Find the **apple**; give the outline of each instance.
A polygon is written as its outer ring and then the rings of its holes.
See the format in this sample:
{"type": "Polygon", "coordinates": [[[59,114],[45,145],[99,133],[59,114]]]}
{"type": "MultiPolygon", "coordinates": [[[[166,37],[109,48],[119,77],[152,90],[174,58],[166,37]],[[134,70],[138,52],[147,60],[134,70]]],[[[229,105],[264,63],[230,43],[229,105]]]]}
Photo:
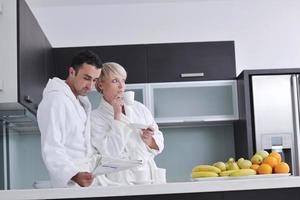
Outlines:
{"type": "Polygon", "coordinates": [[[257,154],[256,153],[253,157],[252,155],[251,162],[254,164],[261,164],[263,160],[263,157],[261,155],[257,154]]]}
{"type": "Polygon", "coordinates": [[[263,150],[260,150],[255,153],[261,156],[262,156],[263,159],[269,156],[269,153],[267,151],[263,150]]]}
{"type": "Polygon", "coordinates": [[[237,165],[238,163],[239,168],[242,169],[249,169],[251,167],[252,163],[250,160],[240,159],[239,158],[237,165]]]}

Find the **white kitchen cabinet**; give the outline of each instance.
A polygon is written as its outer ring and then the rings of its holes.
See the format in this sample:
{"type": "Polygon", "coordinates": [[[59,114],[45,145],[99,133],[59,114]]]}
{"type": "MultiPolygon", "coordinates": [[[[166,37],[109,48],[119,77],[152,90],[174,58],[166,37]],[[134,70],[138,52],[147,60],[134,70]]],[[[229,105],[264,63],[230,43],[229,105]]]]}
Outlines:
{"type": "MultiPolygon", "coordinates": [[[[227,80],[223,81],[217,81],[179,82],[157,83],[133,84],[126,84],[126,90],[135,91],[135,100],[140,102],[150,109],[157,123],[162,124],[166,123],[169,124],[196,122],[206,122],[227,121],[238,120],[239,116],[238,115],[237,94],[236,81],[232,80],[227,80]]],[[[97,108],[101,100],[99,93],[94,89],[88,96],[92,104],[93,109],[97,108]]]]}
{"type": "Polygon", "coordinates": [[[225,81],[210,81],[188,82],[157,83],[150,84],[149,93],[149,102],[150,108],[156,120],[156,122],[161,124],[166,123],[201,122],[229,121],[238,119],[237,90],[236,85],[236,81],[232,80],[227,80],[225,81]]]}
{"type": "MultiPolygon", "coordinates": [[[[134,91],[135,93],[135,100],[140,102],[145,105],[149,104],[147,102],[148,99],[146,98],[147,84],[126,84],[126,91],[134,91]]],[[[92,109],[96,109],[98,107],[101,100],[101,94],[95,89],[93,89],[88,95],[88,97],[92,105],[92,109]]]]}
{"type": "Polygon", "coordinates": [[[127,84],[126,87],[126,91],[134,91],[135,93],[135,100],[140,102],[147,106],[149,103],[149,98],[147,98],[148,85],[146,84],[127,84]]]}

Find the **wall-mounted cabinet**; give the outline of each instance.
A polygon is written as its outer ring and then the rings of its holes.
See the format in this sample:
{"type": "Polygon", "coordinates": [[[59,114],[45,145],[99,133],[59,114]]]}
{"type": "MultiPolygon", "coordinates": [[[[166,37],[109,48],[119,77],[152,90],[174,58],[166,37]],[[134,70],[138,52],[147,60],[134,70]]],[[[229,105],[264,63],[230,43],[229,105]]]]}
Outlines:
{"type": "Polygon", "coordinates": [[[146,82],[147,78],[147,65],[146,60],[147,62],[146,53],[146,45],[123,45],[119,46],[103,46],[98,48],[96,47],[93,51],[97,52],[103,61],[104,62],[116,62],[123,66],[126,69],[127,73],[127,82],[132,83],[141,83],[146,82]]]}
{"type": "Polygon", "coordinates": [[[191,82],[169,83],[158,83],[150,84],[150,96],[154,98],[150,98],[150,108],[155,118],[158,123],[195,122],[225,121],[238,119],[237,95],[236,82],[228,80],[229,81],[211,81],[191,82]]]}
{"type": "Polygon", "coordinates": [[[32,112],[36,112],[37,107],[42,98],[42,93],[45,86],[48,80],[50,72],[53,66],[52,48],[34,16],[25,1],[18,1],[18,5],[18,73],[18,101],[32,112]]]}
{"type": "Polygon", "coordinates": [[[128,75],[127,80],[128,83],[141,83],[146,82],[147,78],[146,59],[146,45],[120,45],[118,46],[110,46],[88,47],[61,48],[54,48],[54,57],[55,67],[56,67],[54,76],[61,77],[59,78],[65,79],[68,74],[68,69],[70,66],[71,61],[73,56],[79,52],[85,50],[90,50],[98,54],[103,62],[116,62],[123,66],[126,70],[128,75]]]}
{"type": "MultiPolygon", "coordinates": [[[[146,88],[148,87],[147,84],[127,84],[126,87],[126,91],[133,91],[135,92],[135,96],[134,99],[139,102],[144,103],[142,104],[147,105],[149,104],[148,102],[147,93],[148,89],[146,88]]],[[[92,109],[96,109],[99,105],[102,98],[102,94],[97,91],[98,90],[94,89],[88,94],[88,97],[92,105],[92,109]]]]}
{"type": "Polygon", "coordinates": [[[130,84],[126,85],[126,91],[134,91],[135,93],[135,100],[140,102],[147,106],[148,104],[149,106],[149,98],[147,98],[148,86],[147,84],[130,84]]]}
{"type": "Polygon", "coordinates": [[[231,80],[235,79],[235,60],[234,41],[223,41],[221,42],[207,42],[185,43],[163,44],[155,44],[147,46],[148,82],[158,82],[181,81],[190,81],[213,80],[231,80]]]}
{"type": "MultiPolygon", "coordinates": [[[[236,81],[232,80],[228,80],[226,81],[208,81],[188,82],[158,83],[136,84],[127,84],[126,90],[130,90],[135,92],[135,99],[148,107],[152,113],[157,123],[162,124],[169,123],[173,124],[195,122],[206,122],[227,121],[238,120],[237,92],[236,81]]],[[[100,101],[100,97],[97,91],[93,91],[88,95],[91,101],[94,109],[98,106],[100,101]]]]}
{"type": "Polygon", "coordinates": [[[182,43],[149,44],[139,45],[127,45],[109,46],[87,47],[59,48],[54,48],[54,60],[56,68],[54,75],[62,78],[66,78],[71,59],[78,52],[84,50],[91,50],[97,53],[104,62],[116,62],[122,65],[128,73],[127,83],[140,83],[163,82],[193,81],[212,80],[230,80],[235,79],[236,72],[235,67],[235,60],[234,41],[218,41],[216,42],[204,42],[182,43]]]}

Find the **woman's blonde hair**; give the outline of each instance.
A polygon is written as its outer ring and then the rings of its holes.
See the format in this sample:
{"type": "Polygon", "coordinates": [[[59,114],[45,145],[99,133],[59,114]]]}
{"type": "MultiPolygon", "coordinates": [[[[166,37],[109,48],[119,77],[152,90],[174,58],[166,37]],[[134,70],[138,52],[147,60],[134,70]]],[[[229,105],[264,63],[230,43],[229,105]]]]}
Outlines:
{"type": "Polygon", "coordinates": [[[111,76],[112,75],[120,76],[122,79],[126,80],[127,76],[127,72],[126,71],[120,64],[113,62],[108,62],[103,64],[102,63],[101,73],[97,82],[95,86],[98,92],[102,92],[99,86],[100,83],[111,76]]]}

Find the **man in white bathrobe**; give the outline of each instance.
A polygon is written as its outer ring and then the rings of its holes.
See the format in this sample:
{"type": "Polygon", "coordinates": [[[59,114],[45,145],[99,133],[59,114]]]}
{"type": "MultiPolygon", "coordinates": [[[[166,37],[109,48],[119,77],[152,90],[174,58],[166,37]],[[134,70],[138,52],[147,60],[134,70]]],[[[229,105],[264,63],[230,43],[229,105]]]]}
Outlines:
{"type": "Polygon", "coordinates": [[[90,141],[90,120],[91,104],[86,96],[90,91],[96,82],[100,74],[102,62],[97,55],[90,51],[82,51],[73,58],[71,66],[69,68],[69,74],[66,80],[62,80],[58,78],[49,79],[46,87],[43,93],[43,98],[38,108],[37,119],[41,134],[41,140],[42,156],[49,173],[52,187],[59,187],[80,186],[85,187],[95,183],[95,176],[91,173],[92,165],[89,160],[93,153],[90,141]]]}

